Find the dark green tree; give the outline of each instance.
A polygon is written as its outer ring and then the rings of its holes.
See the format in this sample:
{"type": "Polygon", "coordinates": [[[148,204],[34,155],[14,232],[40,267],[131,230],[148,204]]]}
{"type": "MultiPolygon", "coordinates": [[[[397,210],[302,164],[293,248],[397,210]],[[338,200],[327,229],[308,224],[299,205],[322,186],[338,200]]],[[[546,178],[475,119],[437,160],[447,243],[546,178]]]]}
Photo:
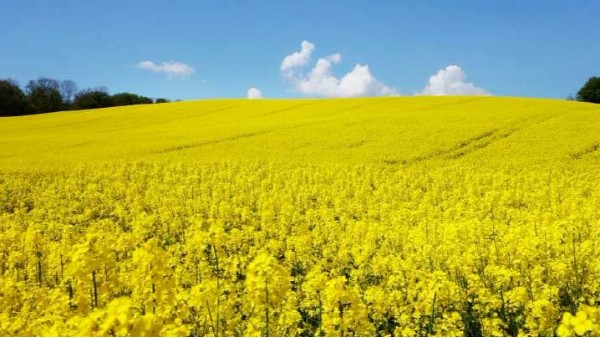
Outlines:
{"type": "Polygon", "coordinates": [[[124,92],[122,93],[114,94],[112,97],[113,104],[116,106],[120,106],[140,104],[146,104],[153,103],[152,99],[132,93],[124,92]]]}
{"type": "Polygon", "coordinates": [[[157,98],[155,101],[155,103],[166,103],[171,102],[167,99],[163,98],[157,98]]]}
{"type": "Polygon", "coordinates": [[[26,97],[24,93],[16,82],[7,78],[6,80],[0,80],[0,117],[5,116],[11,116],[27,114],[29,111],[27,102],[26,97]]]}
{"type": "Polygon", "coordinates": [[[71,80],[65,80],[61,82],[60,83],[60,90],[61,94],[65,107],[65,108],[69,109],[72,103],[74,96],[78,91],[78,88],[77,83],[71,80]]]}
{"type": "Polygon", "coordinates": [[[110,107],[114,106],[111,96],[107,93],[106,89],[102,88],[98,88],[96,89],[86,89],[81,91],[75,95],[72,104],[72,109],[90,109],[110,107]]]}
{"type": "Polygon", "coordinates": [[[31,108],[34,113],[43,113],[59,111],[64,108],[64,103],[60,91],[60,85],[57,80],[41,77],[37,80],[31,80],[27,85],[27,99],[31,108]]]}
{"type": "Polygon", "coordinates": [[[595,103],[600,103],[600,77],[591,77],[577,93],[577,100],[579,101],[595,103]]]}

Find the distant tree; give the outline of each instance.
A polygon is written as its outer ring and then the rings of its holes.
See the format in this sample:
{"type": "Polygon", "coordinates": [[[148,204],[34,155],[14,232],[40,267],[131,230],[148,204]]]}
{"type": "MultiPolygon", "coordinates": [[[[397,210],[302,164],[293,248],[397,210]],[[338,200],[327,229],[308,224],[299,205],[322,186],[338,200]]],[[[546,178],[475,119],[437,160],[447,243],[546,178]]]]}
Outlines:
{"type": "Polygon", "coordinates": [[[78,91],[78,87],[76,83],[74,81],[70,80],[65,80],[60,83],[60,90],[61,94],[64,104],[67,109],[70,108],[74,96],[78,91]]]}
{"type": "Polygon", "coordinates": [[[28,106],[25,94],[24,93],[19,86],[16,81],[7,79],[5,80],[0,80],[0,116],[10,116],[28,114],[28,106]]]}
{"type": "Polygon", "coordinates": [[[63,100],[60,91],[60,86],[58,80],[41,77],[37,80],[31,80],[27,85],[27,99],[34,113],[42,113],[58,111],[62,110],[64,107],[63,100]]]}
{"type": "Polygon", "coordinates": [[[114,94],[112,97],[113,104],[116,106],[120,106],[140,104],[146,104],[153,103],[152,99],[132,93],[124,92],[122,93],[114,94]]]}
{"type": "Polygon", "coordinates": [[[157,98],[154,102],[151,98],[127,92],[118,93],[111,96],[105,87],[99,87],[92,89],[79,90],[76,82],[69,80],[60,81],[40,76],[39,79],[28,81],[25,93],[14,80],[0,79],[0,116],[17,115],[22,115],[34,113],[42,113],[58,111],[65,109],[89,109],[140,104],[165,103],[170,101],[164,98],[157,98]]]}
{"type": "Polygon", "coordinates": [[[98,88],[94,89],[86,89],[79,92],[75,94],[72,105],[72,109],[89,109],[102,108],[114,106],[111,96],[107,92],[105,88],[98,88]]]}
{"type": "Polygon", "coordinates": [[[600,103],[600,77],[591,77],[577,93],[577,100],[579,101],[595,103],[600,103]]]}

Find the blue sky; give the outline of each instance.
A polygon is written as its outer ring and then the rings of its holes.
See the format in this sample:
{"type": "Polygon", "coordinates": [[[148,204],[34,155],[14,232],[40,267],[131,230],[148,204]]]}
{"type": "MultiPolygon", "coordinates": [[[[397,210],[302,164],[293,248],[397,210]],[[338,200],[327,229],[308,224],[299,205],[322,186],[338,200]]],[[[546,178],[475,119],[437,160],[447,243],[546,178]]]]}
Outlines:
{"type": "Polygon", "coordinates": [[[24,86],[28,80],[41,76],[74,80],[82,87],[106,86],[111,93],[129,91],[148,96],[181,99],[220,97],[246,97],[249,88],[255,87],[266,97],[280,97],[438,94],[462,93],[564,98],[576,92],[590,76],[600,75],[600,1],[511,0],[461,1],[361,1],[343,0],[313,1],[60,1],[0,0],[0,78],[13,78],[24,86]],[[296,51],[299,55],[287,70],[282,68],[283,59],[296,51]],[[307,41],[306,48],[301,52],[302,41],[307,41]]]}

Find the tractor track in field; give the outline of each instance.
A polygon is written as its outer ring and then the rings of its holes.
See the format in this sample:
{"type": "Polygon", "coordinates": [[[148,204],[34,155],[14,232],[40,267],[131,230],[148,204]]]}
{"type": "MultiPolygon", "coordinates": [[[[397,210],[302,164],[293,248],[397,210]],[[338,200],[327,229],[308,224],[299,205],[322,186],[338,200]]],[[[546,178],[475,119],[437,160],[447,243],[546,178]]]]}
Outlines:
{"type": "Polygon", "coordinates": [[[510,129],[506,131],[503,131],[499,129],[492,129],[459,142],[454,146],[444,149],[437,150],[422,156],[418,156],[408,161],[416,163],[436,158],[449,159],[458,159],[479,150],[487,147],[491,144],[506,138],[513,134],[517,129],[510,129]]]}
{"type": "MultiPolygon", "coordinates": [[[[436,150],[407,159],[391,160],[384,160],[383,162],[389,165],[410,165],[419,163],[438,158],[448,160],[457,160],[470,154],[483,149],[493,144],[509,137],[518,131],[531,125],[540,124],[559,117],[566,113],[561,113],[555,114],[548,116],[531,116],[520,120],[504,128],[497,128],[489,130],[462,141],[451,147],[436,150]]],[[[590,153],[600,150],[600,141],[578,152],[570,155],[574,158],[578,159],[590,153]]],[[[462,103],[479,99],[470,99],[459,102],[462,103]]],[[[431,108],[437,108],[439,105],[431,108]]]]}
{"type": "Polygon", "coordinates": [[[0,159],[6,159],[19,157],[24,156],[28,156],[38,154],[49,153],[47,152],[57,151],[75,148],[85,146],[94,143],[93,141],[87,141],[85,142],[81,142],[73,144],[66,145],[59,147],[48,149],[42,149],[29,152],[26,153],[9,155],[9,156],[0,157],[0,159]]]}
{"type": "Polygon", "coordinates": [[[304,127],[320,123],[321,121],[313,121],[297,125],[284,127],[252,132],[242,133],[230,136],[212,140],[208,140],[200,142],[191,143],[170,147],[155,151],[151,152],[151,154],[161,154],[179,151],[213,145],[228,142],[234,141],[242,139],[255,137],[272,133],[285,130],[290,130],[304,127]]]}
{"type": "Polygon", "coordinates": [[[250,138],[261,135],[267,134],[273,132],[273,130],[267,130],[263,131],[247,133],[244,133],[222,138],[214,140],[210,140],[201,142],[179,145],[180,146],[169,147],[156,151],[152,152],[156,154],[161,154],[179,151],[189,149],[212,145],[226,142],[233,141],[246,138],[250,138]]]}
{"type": "Polygon", "coordinates": [[[447,160],[456,160],[483,149],[493,144],[509,137],[520,129],[516,128],[509,128],[507,129],[492,129],[476,135],[465,140],[460,141],[455,145],[451,147],[435,150],[422,155],[415,156],[409,159],[397,160],[384,160],[384,163],[391,165],[411,165],[435,159],[437,158],[447,160]]]}
{"type": "Polygon", "coordinates": [[[82,121],[78,121],[65,123],[49,126],[43,128],[39,128],[42,130],[59,128],[75,126],[80,125],[84,125],[92,123],[98,121],[108,119],[111,117],[109,116],[104,116],[100,117],[95,118],[82,121]]]}
{"type": "Polygon", "coordinates": [[[404,111],[400,112],[407,113],[420,112],[439,108],[444,107],[457,105],[469,102],[478,101],[485,99],[485,97],[480,97],[476,98],[470,98],[454,102],[444,103],[437,104],[424,107],[417,108],[411,109],[404,111]]]}
{"type": "Polygon", "coordinates": [[[505,131],[497,131],[478,139],[474,142],[467,143],[463,146],[456,148],[451,152],[444,154],[444,158],[449,159],[458,159],[474,152],[485,148],[489,146],[490,144],[498,142],[512,135],[518,129],[510,129],[505,131]]]}
{"type": "Polygon", "coordinates": [[[600,142],[596,142],[576,152],[572,153],[570,153],[571,158],[575,160],[580,160],[586,157],[590,156],[590,154],[596,153],[600,151],[600,142]]]}
{"type": "Polygon", "coordinates": [[[256,116],[252,116],[252,118],[263,117],[272,115],[288,111],[294,110],[298,108],[306,106],[315,104],[315,102],[305,102],[303,103],[295,104],[295,105],[288,107],[274,110],[266,112],[256,116]]]}
{"type": "MultiPolygon", "coordinates": [[[[294,110],[298,108],[313,105],[318,104],[318,102],[310,101],[312,102],[305,102],[301,103],[285,108],[269,111],[254,117],[253,118],[257,117],[261,117],[268,116],[288,111],[294,110]]],[[[323,110],[328,111],[333,113],[337,113],[349,111],[364,107],[369,106],[375,105],[386,101],[383,99],[378,100],[374,100],[374,102],[363,103],[339,109],[330,110],[323,110]]]]}
{"type": "Polygon", "coordinates": [[[231,105],[223,107],[215,108],[202,111],[196,112],[191,113],[183,117],[181,117],[176,120],[166,121],[162,121],[149,123],[142,125],[123,127],[111,129],[104,131],[108,133],[120,132],[118,131],[128,130],[126,131],[133,130],[143,128],[153,125],[163,125],[168,124],[174,121],[178,122],[184,120],[193,119],[199,117],[233,109],[240,105],[231,105]]]}
{"type": "MultiPolygon", "coordinates": [[[[289,130],[303,127],[323,122],[321,121],[315,121],[306,123],[298,125],[253,132],[243,133],[218,139],[199,142],[170,147],[152,152],[154,154],[161,154],[189,149],[202,147],[231,141],[263,135],[283,130],[289,130]]],[[[261,117],[279,113],[296,109],[297,108],[309,105],[316,104],[313,102],[305,102],[307,103],[302,103],[289,107],[272,111],[257,116],[261,117]]],[[[336,113],[357,109],[364,106],[377,104],[385,100],[379,100],[375,102],[371,102],[340,109],[341,110],[335,110],[336,113]]],[[[355,147],[362,146],[365,142],[353,146],[355,147]]]]}
{"type": "Polygon", "coordinates": [[[334,111],[336,113],[351,111],[363,107],[376,105],[387,101],[384,99],[377,99],[379,100],[374,100],[371,102],[364,103],[358,104],[352,106],[339,109],[334,111]]]}
{"type": "Polygon", "coordinates": [[[366,140],[362,140],[351,143],[346,147],[350,149],[361,147],[368,143],[368,141],[366,140]]]}

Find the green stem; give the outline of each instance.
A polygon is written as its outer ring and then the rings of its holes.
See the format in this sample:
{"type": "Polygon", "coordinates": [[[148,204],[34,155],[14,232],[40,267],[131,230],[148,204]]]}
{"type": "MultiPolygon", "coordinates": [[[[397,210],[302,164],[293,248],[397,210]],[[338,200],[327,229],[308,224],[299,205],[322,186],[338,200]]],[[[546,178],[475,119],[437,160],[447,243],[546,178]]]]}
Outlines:
{"type": "Polygon", "coordinates": [[[93,291],[93,299],[92,306],[93,308],[97,307],[98,301],[97,283],[96,278],[96,270],[92,271],[92,275],[93,291]]]}
{"type": "Polygon", "coordinates": [[[267,280],[265,277],[266,300],[265,305],[265,310],[266,330],[266,335],[268,338],[269,334],[269,293],[267,280]]]}
{"type": "Polygon", "coordinates": [[[220,275],[219,260],[217,252],[214,243],[213,244],[213,249],[215,257],[216,266],[217,272],[217,285],[216,314],[216,336],[219,336],[220,316],[219,312],[220,302],[220,275]]]}
{"type": "Polygon", "coordinates": [[[432,310],[430,320],[430,322],[427,329],[427,335],[429,335],[434,332],[433,331],[435,316],[435,305],[436,301],[437,293],[434,293],[434,295],[432,305],[432,310]]]}
{"type": "Polygon", "coordinates": [[[42,269],[41,256],[42,256],[41,252],[38,251],[36,254],[37,258],[37,277],[38,285],[41,285],[42,283],[43,276],[42,273],[42,269]]]}
{"type": "Polygon", "coordinates": [[[318,292],[317,290],[317,294],[319,306],[319,334],[317,335],[323,335],[322,324],[322,303],[319,290],[318,292]]]}

